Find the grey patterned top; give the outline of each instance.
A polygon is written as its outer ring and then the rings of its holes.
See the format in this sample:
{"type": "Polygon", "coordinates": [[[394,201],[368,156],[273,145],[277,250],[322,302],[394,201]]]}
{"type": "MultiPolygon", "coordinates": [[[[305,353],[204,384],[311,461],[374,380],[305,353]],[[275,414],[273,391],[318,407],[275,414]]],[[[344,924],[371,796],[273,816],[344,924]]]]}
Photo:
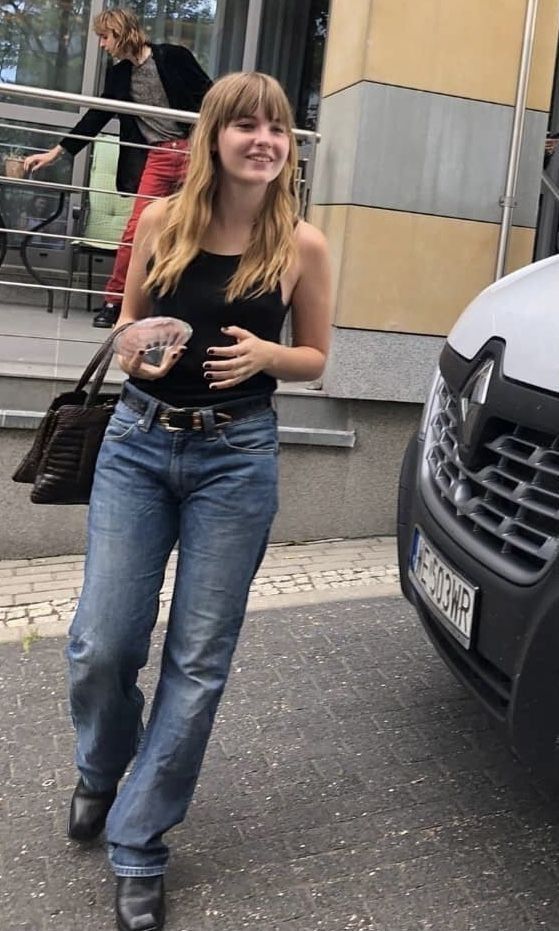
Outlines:
{"type": "MultiPolygon", "coordinates": [[[[168,108],[169,102],[160,78],[152,54],[141,64],[132,66],[131,85],[131,96],[135,103],[168,108]]],[[[154,116],[136,117],[140,131],[148,143],[154,143],[166,140],[179,138],[185,135],[184,128],[172,120],[159,118],[154,116]]]]}

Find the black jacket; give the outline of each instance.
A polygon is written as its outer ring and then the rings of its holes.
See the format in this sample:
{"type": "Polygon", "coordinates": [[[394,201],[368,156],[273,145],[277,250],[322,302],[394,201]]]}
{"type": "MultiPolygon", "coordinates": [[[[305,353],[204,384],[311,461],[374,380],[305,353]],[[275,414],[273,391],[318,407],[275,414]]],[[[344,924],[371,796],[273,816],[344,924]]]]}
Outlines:
{"type": "MultiPolygon", "coordinates": [[[[212,83],[189,50],[182,46],[166,44],[153,44],[151,48],[156,67],[169,101],[169,108],[198,112],[204,95],[212,83]]],[[[118,115],[120,123],[120,137],[123,142],[146,143],[134,117],[128,114],[116,114],[107,110],[89,109],[68,135],[60,141],[60,145],[73,157],[86,146],[89,142],[74,138],[74,134],[96,136],[113,116],[118,115]]],[[[144,150],[120,146],[116,184],[118,191],[133,193],[137,190],[148,152],[144,150]]],[[[128,60],[122,60],[108,70],[102,97],[115,100],[132,102],[131,85],[132,63],[128,60]]],[[[190,130],[185,123],[185,137],[190,130]]]]}

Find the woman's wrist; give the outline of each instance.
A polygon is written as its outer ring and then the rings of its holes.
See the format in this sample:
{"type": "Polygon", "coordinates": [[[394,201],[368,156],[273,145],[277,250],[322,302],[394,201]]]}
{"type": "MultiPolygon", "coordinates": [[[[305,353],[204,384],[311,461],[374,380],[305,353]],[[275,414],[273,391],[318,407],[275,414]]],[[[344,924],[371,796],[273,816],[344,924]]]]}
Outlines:
{"type": "Polygon", "coordinates": [[[281,348],[279,344],[270,341],[266,341],[267,355],[268,356],[267,361],[263,367],[263,371],[270,376],[275,377],[278,364],[279,351],[281,348]]]}

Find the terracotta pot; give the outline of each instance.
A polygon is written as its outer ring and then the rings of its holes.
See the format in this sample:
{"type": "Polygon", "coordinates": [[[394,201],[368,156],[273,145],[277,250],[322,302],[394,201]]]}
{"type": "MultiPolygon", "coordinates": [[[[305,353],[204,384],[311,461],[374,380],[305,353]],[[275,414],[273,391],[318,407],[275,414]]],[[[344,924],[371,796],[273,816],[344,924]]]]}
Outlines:
{"type": "Polygon", "coordinates": [[[20,179],[24,178],[25,173],[24,168],[24,159],[16,156],[9,156],[4,159],[4,172],[7,177],[20,179]]]}

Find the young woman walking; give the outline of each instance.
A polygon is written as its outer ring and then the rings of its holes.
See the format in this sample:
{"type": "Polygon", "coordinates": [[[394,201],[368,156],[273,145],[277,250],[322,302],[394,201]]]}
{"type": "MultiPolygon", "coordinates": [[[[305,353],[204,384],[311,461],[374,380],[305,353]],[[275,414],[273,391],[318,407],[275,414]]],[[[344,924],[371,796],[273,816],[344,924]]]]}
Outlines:
{"type": "Polygon", "coordinates": [[[169,854],[163,833],[185,819],[243,619],[250,584],[264,553],[277,502],[277,426],[271,399],[278,380],[312,380],[323,372],[329,341],[331,299],[327,251],[323,234],[298,218],[295,191],[296,151],[289,104],[277,81],[260,73],[240,73],[221,78],[206,95],[193,137],[190,171],[181,193],[145,209],[137,230],[119,325],[155,314],[185,319],[194,330],[186,350],[168,349],[160,369],[144,362],[141,352],[120,361],[128,376],[98,459],[89,515],[89,540],[84,588],[70,633],[71,708],[77,733],[77,765],[81,775],[72,800],[68,832],[73,839],[90,839],[106,827],[110,861],[117,878],[116,920],[120,931],[161,929],[164,921],[163,875],[169,854]],[[147,725],[142,726],[143,697],[136,683],[138,672],[146,663],[166,562],[178,540],[178,563],[158,685],[147,725]],[[280,333],[288,307],[292,307],[293,346],[279,345],[280,333]],[[134,756],[133,769],[117,795],[117,785],[134,756]]]}

